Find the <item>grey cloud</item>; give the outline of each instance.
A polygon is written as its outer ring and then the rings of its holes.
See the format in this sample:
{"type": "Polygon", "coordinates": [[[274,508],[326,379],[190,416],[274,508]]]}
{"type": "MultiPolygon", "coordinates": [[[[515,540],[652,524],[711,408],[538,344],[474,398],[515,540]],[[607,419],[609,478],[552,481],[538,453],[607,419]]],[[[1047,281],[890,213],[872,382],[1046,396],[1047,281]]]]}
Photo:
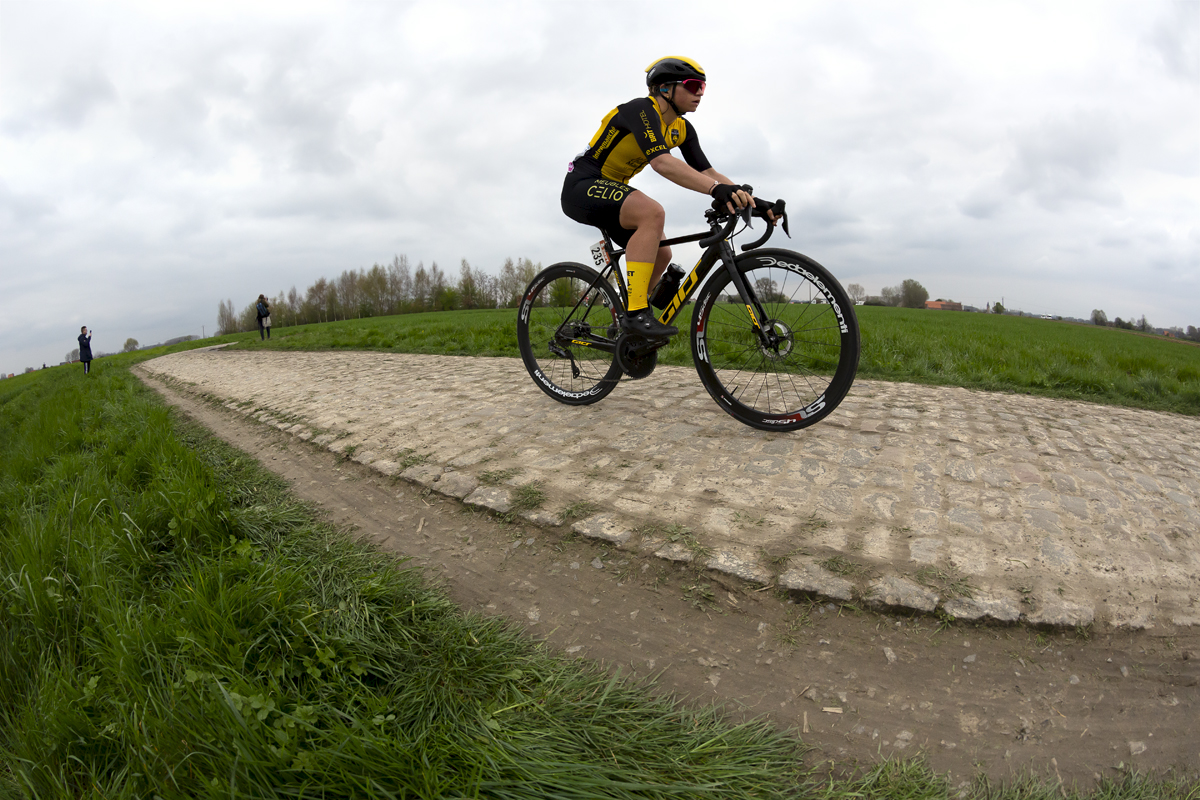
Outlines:
{"type": "Polygon", "coordinates": [[[163,156],[199,167],[217,166],[209,129],[210,99],[193,84],[177,84],[137,98],[131,102],[131,123],[141,139],[163,156]]]}
{"type": "Polygon", "coordinates": [[[277,61],[267,81],[255,91],[250,104],[258,113],[257,122],[263,135],[259,144],[280,148],[287,153],[290,166],[298,171],[333,175],[344,173],[352,168],[353,160],[340,145],[344,126],[351,125],[346,118],[350,94],[328,84],[306,70],[299,70],[277,61]]]}
{"type": "Polygon", "coordinates": [[[1119,151],[1119,142],[1113,130],[1114,120],[1104,114],[1089,112],[1077,112],[1046,120],[1040,125],[1016,135],[1016,157],[1002,179],[1015,193],[1030,193],[1040,205],[1049,210],[1059,210],[1067,203],[1079,201],[1115,206],[1121,203],[1121,193],[1110,179],[1119,151]]]}
{"type": "Polygon", "coordinates": [[[397,206],[378,185],[345,185],[347,184],[319,185],[308,183],[277,196],[267,198],[256,204],[253,212],[258,218],[272,219],[296,217],[317,219],[326,221],[339,220],[370,220],[374,221],[394,219],[398,210],[397,206]]]}
{"type": "Polygon", "coordinates": [[[55,210],[55,206],[52,202],[34,194],[13,192],[4,181],[0,180],[0,214],[19,226],[27,225],[52,215],[55,210]]]}
{"type": "Polygon", "coordinates": [[[965,215],[982,220],[995,218],[1011,200],[1027,194],[1042,208],[1057,212],[1072,204],[1086,203],[1117,207],[1124,201],[1115,179],[1121,146],[1111,116],[1094,112],[1077,111],[1073,113],[1046,118],[1041,124],[1013,133],[1014,154],[1009,164],[1000,176],[982,181],[958,202],[958,208],[965,215]]]}
{"type": "Polygon", "coordinates": [[[1186,81],[1200,84],[1200,4],[1192,0],[1177,0],[1167,5],[1166,11],[1155,27],[1150,38],[1151,45],[1159,55],[1169,72],[1186,81]]]}
{"type": "Polygon", "coordinates": [[[45,110],[50,119],[65,127],[74,128],[80,127],[92,112],[102,106],[115,102],[117,96],[115,88],[107,76],[96,69],[67,76],[59,86],[45,110]]]}
{"type": "Polygon", "coordinates": [[[55,127],[73,130],[80,129],[97,110],[105,106],[115,104],[118,98],[117,91],[110,79],[99,68],[78,69],[63,76],[51,90],[45,100],[9,116],[4,125],[5,131],[17,135],[24,135],[55,127]]]}
{"type": "Polygon", "coordinates": [[[997,215],[1003,207],[1010,194],[1002,190],[995,178],[978,186],[959,202],[958,207],[963,214],[981,220],[991,219],[997,215]]]}

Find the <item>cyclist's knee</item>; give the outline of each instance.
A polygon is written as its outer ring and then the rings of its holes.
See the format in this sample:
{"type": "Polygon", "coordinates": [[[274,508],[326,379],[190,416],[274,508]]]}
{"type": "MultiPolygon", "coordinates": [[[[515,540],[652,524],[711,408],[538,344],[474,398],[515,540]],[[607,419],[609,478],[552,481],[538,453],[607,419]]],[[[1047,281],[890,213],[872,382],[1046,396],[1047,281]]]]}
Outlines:
{"type": "Polygon", "coordinates": [[[626,227],[639,228],[648,227],[661,229],[665,223],[665,210],[661,204],[638,191],[626,199],[621,208],[620,217],[621,224],[626,227]]]}

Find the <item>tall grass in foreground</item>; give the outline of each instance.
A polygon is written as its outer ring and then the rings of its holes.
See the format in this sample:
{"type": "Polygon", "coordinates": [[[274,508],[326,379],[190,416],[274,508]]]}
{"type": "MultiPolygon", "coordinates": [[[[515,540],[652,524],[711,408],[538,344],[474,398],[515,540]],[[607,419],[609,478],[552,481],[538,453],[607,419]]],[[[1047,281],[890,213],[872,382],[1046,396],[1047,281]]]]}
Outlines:
{"type": "Polygon", "coordinates": [[[797,785],[799,745],[760,722],[733,726],[711,709],[690,710],[576,662],[558,659],[502,623],[461,612],[393,561],[350,543],[287,497],[279,481],[198,430],[177,426],[125,370],[109,369],[86,379],[76,371],[48,370],[39,380],[0,385],[0,795],[39,797],[473,797],[522,798],[781,797],[797,785]]]}
{"type": "MultiPolygon", "coordinates": [[[[1200,415],[1200,347],[1186,342],[1142,335],[1127,331],[1038,319],[974,313],[857,306],[856,310],[862,332],[862,353],[857,376],[864,378],[958,386],[984,390],[1017,392],[1200,415]]],[[[237,336],[243,347],[289,350],[341,349],[455,355],[518,357],[515,309],[443,312],[363,319],[277,329],[271,342],[260,342],[256,333],[237,336]]],[[[688,330],[691,308],[684,310],[680,335],[659,352],[659,363],[686,366],[693,364],[688,330]]]]}

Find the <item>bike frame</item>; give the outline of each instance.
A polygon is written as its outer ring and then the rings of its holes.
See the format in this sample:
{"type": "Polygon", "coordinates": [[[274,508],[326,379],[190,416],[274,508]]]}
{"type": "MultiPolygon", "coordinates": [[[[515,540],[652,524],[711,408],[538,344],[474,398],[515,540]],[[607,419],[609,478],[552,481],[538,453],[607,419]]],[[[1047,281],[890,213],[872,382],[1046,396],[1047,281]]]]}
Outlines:
{"type": "MultiPolygon", "coordinates": [[[[713,222],[709,232],[693,234],[660,241],[660,247],[693,242],[699,242],[704,251],[689,274],[682,280],[678,290],[666,307],[656,317],[666,325],[677,317],[685,305],[719,261],[727,271],[749,313],[754,329],[763,345],[769,347],[776,344],[773,331],[764,331],[759,321],[767,317],[757,297],[736,268],[736,256],[730,238],[741,216],[734,216],[724,225],[713,222]]],[[[613,275],[617,276],[616,284],[623,307],[613,314],[624,314],[628,304],[628,295],[624,279],[617,267],[624,250],[614,250],[611,238],[603,232],[604,239],[592,247],[593,259],[600,271],[597,281],[593,282],[566,318],[571,319],[584,301],[589,300],[588,313],[600,295],[592,290],[613,275]]],[[[584,340],[577,336],[567,336],[573,344],[615,353],[616,342],[607,340],[584,340]]],[[[744,250],[761,244],[766,236],[744,250]]],[[[564,335],[560,326],[557,336],[564,335]]],[[[748,214],[743,218],[748,222],[748,214]]]]}

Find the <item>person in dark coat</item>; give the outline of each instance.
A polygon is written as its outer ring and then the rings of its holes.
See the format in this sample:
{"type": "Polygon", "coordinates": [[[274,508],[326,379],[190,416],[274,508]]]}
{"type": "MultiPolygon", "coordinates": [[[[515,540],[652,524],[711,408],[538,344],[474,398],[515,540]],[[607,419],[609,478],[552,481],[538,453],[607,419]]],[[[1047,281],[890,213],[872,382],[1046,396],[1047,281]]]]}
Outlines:
{"type": "Polygon", "coordinates": [[[86,326],[83,326],[78,337],[79,349],[79,360],[83,363],[85,375],[90,373],[90,364],[93,359],[92,353],[90,347],[91,333],[86,326]]]}
{"type": "Polygon", "coordinates": [[[260,294],[256,303],[256,308],[257,322],[260,332],[260,340],[266,339],[270,339],[270,310],[268,302],[264,295],[260,294]]]}

